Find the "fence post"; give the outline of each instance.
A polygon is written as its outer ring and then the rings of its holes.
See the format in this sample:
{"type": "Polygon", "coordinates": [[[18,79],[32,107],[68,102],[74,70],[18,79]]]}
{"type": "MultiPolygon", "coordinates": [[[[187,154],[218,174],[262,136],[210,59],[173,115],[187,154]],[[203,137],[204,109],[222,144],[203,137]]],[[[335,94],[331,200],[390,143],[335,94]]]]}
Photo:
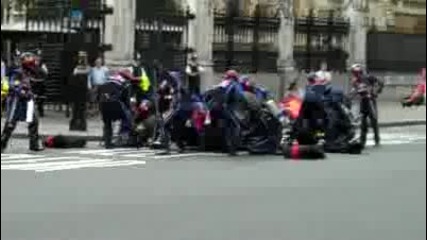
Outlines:
{"type": "Polygon", "coordinates": [[[329,70],[336,70],[336,63],[335,65],[336,60],[334,60],[333,55],[333,40],[334,22],[335,15],[334,10],[331,10],[329,13],[328,24],[328,29],[327,48],[327,63],[329,70]]]}
{"type": "Polygon", "coordinates": [[[346,16],[349,16],[350,20],[350,37],[349,35],[350,41],[349,51],[350,56],[349,58],[350,64],[357,63],[364,65],[368,62],[366,61],[367,57],[367,29],[365,25],[364,13],[363,12],[364,8],[363,1],[359,0],[355,0],[350,4],[349,4],[346,10],[346,16]]]}
{"type": "Polygon", "coordinates": [[[227,44],[226,65],[226,69],[230,69],[233,68],[234,64],[234,43],[235,29],[235,25],[234,20],[236,16],[236,7],[234,1],[230,0],[229,0],[227,6],[226,28],[226,29],[228,37],[227,44]]]}
{"type": "Polygon", "coordinates": [[[260,14],[261,14],[260,10],[260,5],[258,4],[256,5],[255,14],[255,19],[253,33],[253,37],[252,56],[252,71],[253,73],[257,73],[259,68],[259,51],[260,51],[259,47],[260,27],[260,18],[261,18],[260,14]]]}
{"type": "Polygon", "coordinates": [[[106,53],[105,56],[107,65],[111,67],[121,67],[130,65],[130,64],[134,57],[135,45],[135,33],[136,5],[136,0],[109,0],[106,5],[113,8],[114,10],[113,14],[106,17],[106,28],[104,34],[105,40],[104,42],[112,45],[112,51],[106,53]]]}
{"type": "Polygon", "coordinates": [[[310,8],[310,12],[307,21],[307,35],[306,54],[306,67],[308,72],[312,71],[312,48],[312,28],[314,24],[314,10],[310,8]]]}
{"type": "Polygon", "coordinates": [[[194,20],[196,27],[196,51],[198,55],[199,59],[199,64],[205,69],[201,74],[201,88],[206,89],[216,84],[215,78],[214,77],[213,62],[214,22],[214,14],[211,0],[197,0],[196,5],[196,15],[194,20]]]}

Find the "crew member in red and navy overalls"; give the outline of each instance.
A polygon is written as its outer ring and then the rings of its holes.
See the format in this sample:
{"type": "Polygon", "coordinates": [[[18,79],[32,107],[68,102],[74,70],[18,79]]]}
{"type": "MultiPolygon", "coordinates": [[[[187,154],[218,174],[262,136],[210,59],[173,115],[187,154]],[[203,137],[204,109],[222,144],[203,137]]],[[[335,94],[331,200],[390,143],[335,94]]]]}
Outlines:
{"type": "Polygon", "coordinates": [[[10,79],[10,86],[8,95],[6,101],[6,108],[7,108],[5,125],[1,137],[1,152],[3,153],[7,147],[10,139],[16,127],[18,122],[25,122],[28,124],[28,128],[30,141],[29,149],[32,151],[40,151],[44,149],[40,146],[39,131],[39,122],[35,110],[35,104],[34,95],[31,87],[33,78],[38,70],[37,68],[36,55],[29,53],[25,53],[20,56],[20,67],[11,74],[10,79]]]}

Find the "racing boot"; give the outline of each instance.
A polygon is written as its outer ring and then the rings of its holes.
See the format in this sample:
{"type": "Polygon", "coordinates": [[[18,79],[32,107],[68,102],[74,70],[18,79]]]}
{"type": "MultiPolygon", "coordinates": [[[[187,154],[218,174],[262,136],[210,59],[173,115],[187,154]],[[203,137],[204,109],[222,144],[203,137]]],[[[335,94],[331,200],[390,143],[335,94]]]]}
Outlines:
{"type": "Polygon", "coordinates": [[[44,149],[41,144],[38,132],[38,123],[36,120],[35,122],[30,124],[29,127],[30,144],[29,147],[30,151],[36,152],[43,151],[44,149]]]}
{"type": "Polygon", "coordinates": [[[6,123],[6,125],[2,134],[1,139],[1,153],[2,153],[7,149],[9,141],[11,137],[16,125],[11,123],[6,123]]]}
{"type": "Polygon", "coordinates": [[[2,135],[1,140],[1,153],[4,153],[5,149],[6,150],[10,136],[6,135],[2,135]]]}

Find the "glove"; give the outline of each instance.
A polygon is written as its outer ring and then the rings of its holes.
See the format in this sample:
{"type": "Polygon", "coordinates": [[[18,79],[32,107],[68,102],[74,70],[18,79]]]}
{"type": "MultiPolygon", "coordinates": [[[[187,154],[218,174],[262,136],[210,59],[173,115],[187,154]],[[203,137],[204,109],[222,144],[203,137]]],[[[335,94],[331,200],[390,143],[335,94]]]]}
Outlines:
{"type": "Polygon", "coordinates": [[[185,125],[187,128],[191,128],[192,126],[192,121],[191,120],[187,120],[185,125]]]}

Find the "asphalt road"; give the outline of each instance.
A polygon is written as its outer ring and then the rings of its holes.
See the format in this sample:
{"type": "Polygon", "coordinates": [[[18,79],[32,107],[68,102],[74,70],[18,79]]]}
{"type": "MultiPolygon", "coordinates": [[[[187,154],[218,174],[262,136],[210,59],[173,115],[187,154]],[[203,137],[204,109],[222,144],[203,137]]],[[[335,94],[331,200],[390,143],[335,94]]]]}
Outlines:
{"type": "Polygon", "coordinates": [[[25,142],[15,141],[7,155],[2,155],[1,188],[1,239],[9,240],[239,240],[426,240],[426,161],[425,126],[401,129],[392,129],[385,132],[384,146],[379,149],[370,149],[361,156],[330,155],[327,160],[317,162],[285,161],[280,157],[252,157],[244,156],[232,159],[219,155],[188,155],[177,157],[157,157],[148,152],[140,153],[123,150],[108,151],[89,149],[83,151],[49,152],[29,156],[25,150],[25,142]]]}

